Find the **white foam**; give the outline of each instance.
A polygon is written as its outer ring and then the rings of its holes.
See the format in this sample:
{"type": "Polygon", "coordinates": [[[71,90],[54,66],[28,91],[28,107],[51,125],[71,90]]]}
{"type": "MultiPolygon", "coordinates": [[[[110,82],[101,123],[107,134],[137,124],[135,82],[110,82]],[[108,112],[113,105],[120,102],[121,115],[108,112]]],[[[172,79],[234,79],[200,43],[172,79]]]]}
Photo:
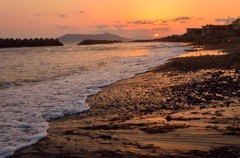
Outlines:
{"type": "MultiPolygon", "coordinates": [[[[65,65],[61,66],[59,71],[63,71],[68,74],[53,80],[49,80],[47,79],[41,82],[33,83],[26,83],[22,86],[1,90],[0,97],[1,114],[0,123],[0,156],[5,157],[11,155],[16,151],[27,146],[31,145],[47,135],[48,123],[47,121],[67,115],[71,115],[88,110],[89,106],[85,102],[87,96],[95,94],[99,92],[101,87],[115,82],[119,80],[128,78],[145,71],[149,68],[158,65],[168,59],[184,52],[185,47],[178,47],[179,44],[172,43],[162,44],[158,43],[136,44],[121,44],[106,46],[81,47],[79,48],[72,46],[64,47],[62,53],[69,53],[63,51],[83,49],[86,53],[85,57],[89,56],[88,61],[85,59],[84,64],[92,67],[82,71],[77,71],[69,74],[70,70],[65,71],[65,65]],[[96,56],[100,56],[99,61],[93,60],[96,56]],[[99,66],[95,63],[101,63],[99,66]],[[92,55],[87,53],[93,53],[92,55]]],[[[54,50],[59,48],[55,48],[52,50],[48,50],[52,53],[59,50],[54,50]]],[[[31,51],[35,51],[33,47],[31,51]]]]}
{"type": "Polygon", "coordinates": [[[194,57],[205,56],[212,55],[210,56],[215,55],[226,55],[227,53],[222,52],[218,50],[209,50],[211,51],[205,50],[198,50],[200,51],[195,51],[186,53],[176,57],[176,58],[187,57],[194,57]]]}

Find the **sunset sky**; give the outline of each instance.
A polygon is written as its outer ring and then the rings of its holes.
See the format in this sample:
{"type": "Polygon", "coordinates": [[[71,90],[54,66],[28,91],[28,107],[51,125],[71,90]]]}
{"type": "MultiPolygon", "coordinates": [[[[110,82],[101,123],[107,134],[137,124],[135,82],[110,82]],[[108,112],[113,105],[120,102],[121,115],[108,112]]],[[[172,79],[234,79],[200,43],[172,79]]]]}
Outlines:
{"type": "Polygon", "coordinates": [[[109,32],[110,33],[119,35],[133,39],[145,39],[154,38],[154,34],[158,34],[160,37],[175,34],[183,34],[188,27],[200,27],[206,24],[225,24],[234,20],[240,17],[240,13],[239,8],[240,4],[240,0],[167,0],[84,0],[0,0],[0,38],[33,38],[38,37],[49,38],[51,37],[56,38],[65,34],[92,34],[109,32]]]}

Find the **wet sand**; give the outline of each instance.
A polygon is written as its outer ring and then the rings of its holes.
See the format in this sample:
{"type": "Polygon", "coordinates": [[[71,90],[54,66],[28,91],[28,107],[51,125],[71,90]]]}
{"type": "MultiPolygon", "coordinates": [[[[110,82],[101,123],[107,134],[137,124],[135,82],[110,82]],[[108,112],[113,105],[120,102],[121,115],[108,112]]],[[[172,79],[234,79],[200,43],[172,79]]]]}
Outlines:
{"type": "Polygon", "coordinates": [[[36,144],[31,146],[16,153],[13,157],[19,158],[32,157],[37,158],[48,157],[52,158],[109,157],[161,157],[165,158],[170,157],[240,157],[240,57],[240,43],[227,43],[227,44],[196,46],[203,48],[202,52],[197,51],[195,56],[190,56],[174,58],[170,60],[165,64],[151,69],[145,73],[139,74],[132,78],[116,82],[116,83],[102,88],[102,91],[96,95],[88,97],[87,102],[91,108],[88,112],[72,116],[67,116],[51,122],[47,137],[43,139],[36,144]],[[213,50],[221,53],[219,55],[206,55],[206,50],[209,51],[213,50]],[[201,57],[199,54],[205,54],[201,57]]]}

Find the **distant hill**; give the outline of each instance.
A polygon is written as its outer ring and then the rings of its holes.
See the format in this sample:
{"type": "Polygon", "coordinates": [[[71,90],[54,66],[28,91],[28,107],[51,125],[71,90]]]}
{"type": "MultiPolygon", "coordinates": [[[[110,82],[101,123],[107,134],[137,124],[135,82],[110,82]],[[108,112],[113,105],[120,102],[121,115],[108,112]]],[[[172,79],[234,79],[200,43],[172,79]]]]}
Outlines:
{"type": "Polygon", "coordinates": [[[103,34],[67,34],[57,38],[60,42],[65,43],[78,43],[83,41],[84,40],[90,39],[95,40],[113,40],[124,41],[128,41],[129,39],[116,35],[114,35],[109,33],[105,33],[103,34]]]}

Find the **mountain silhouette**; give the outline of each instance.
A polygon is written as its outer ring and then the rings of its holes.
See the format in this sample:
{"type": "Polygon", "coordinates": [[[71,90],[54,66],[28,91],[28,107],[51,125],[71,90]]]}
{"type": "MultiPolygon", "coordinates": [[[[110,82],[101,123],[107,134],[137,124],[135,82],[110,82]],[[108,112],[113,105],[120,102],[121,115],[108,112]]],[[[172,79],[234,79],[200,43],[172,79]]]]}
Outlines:
{"type": "Polygon", "coordinates": [[[129,39],[116,35],[114,35],[109,33],[105,33],[103,34],[67,34],[57,38],[60,42],[65,43],[78,43],[83,41],[84,40],[90,39],[93,40],[113,40],[124,41],[128,41],[129,39]]]}

